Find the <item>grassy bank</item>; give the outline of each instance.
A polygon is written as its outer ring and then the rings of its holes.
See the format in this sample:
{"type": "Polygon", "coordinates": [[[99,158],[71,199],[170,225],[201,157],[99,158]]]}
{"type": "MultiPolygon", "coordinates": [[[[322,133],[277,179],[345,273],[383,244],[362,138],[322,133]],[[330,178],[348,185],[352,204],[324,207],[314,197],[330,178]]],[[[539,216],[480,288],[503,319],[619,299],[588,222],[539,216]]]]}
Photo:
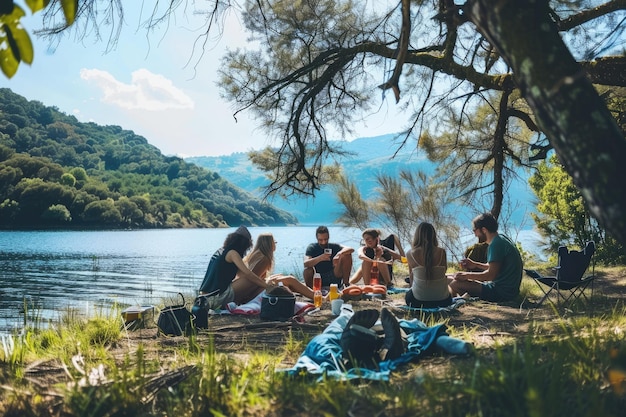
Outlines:
{"type": "Polygon", "coordinates": [[[0,356],[0,408],[6,416],[207,416],[417,416],[621,416],[626,406],[623,384],[611,384],[611,377],[619,377],[626,368],[626,309],[623,296],[626,292],[626,274],[623,269],[600,270],[592,303],[575,305],[570,309],[557,310],[548,305],[534,310],[530,301],[539,297],[533,282],[525,281],[520,299],[508,306],[477,302],[462,307],[458,315],[420,317],[428,324],[446,322],[451,335],[474,343],[477,352],[469,358],[435,354],[395,371],[389,382],[317,380],[307,375],[290,377],[277,370],[292,366],[312,336],[322,330],[330,317],[299,327],[294,325],[282,329],[280,338],[250,319],[239,326],[221,324],[191,337],[157,338],[155,329],[127,332],[120,328],[119,311],[86,320],[74,317],[54,328],[29,331],[5,344],[0,356]]]}

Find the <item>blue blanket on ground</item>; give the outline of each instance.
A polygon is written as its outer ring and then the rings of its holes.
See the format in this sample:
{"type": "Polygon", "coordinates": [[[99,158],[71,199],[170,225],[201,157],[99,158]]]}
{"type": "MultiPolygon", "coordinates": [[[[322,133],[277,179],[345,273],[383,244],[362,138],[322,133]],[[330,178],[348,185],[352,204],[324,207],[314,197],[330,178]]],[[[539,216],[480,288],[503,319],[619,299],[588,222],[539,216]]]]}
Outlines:
{"type": "MultiPolygon", "coordinates": [[[[398,306],[394,304],[394,307],[413,312],[435,313],[448,312],[455,310],[462,305],[469,301],[473,301],[478,299],[477,297],[471,298],[457,297],[453,297],[452,302],[449,306],[442,307],[424,308],[416,308],[405,305],[398,306]]],[[[394,287],[387,290],[388,294],[392,294],[405,293],[411,290],[408,288],[398,288],[394,287]]]]}
{"type": "Polygon", "coordinates": [[[462,305],[469,301],[465,299],[460,297],[455,297],[452,299],[452,303],[448,306],[442,307],[423,308],[419,308],[411,307],[406,305],[396,306],[398,308],[412,312],[437,313],[446,312],[450,312],[457,309],[462,305]]]}
{"type": "Polygon", "coordinates": [[[448,336],[445,325],[441,324],[429,327],[417,319],[407,320],[398,320],[402,329],[407,335],[408,346],[406,352],[397,359],[379,362],[379,370],[360,368],[345,369],[342,359],[342,349],[340,343],[341,334],[353,313],[350,305],[344,305],[341,314],[332,322],[328,326],[323,333],[314,337],[306,347],[303,353],[292,368],[284,370],[293,376],[303,372],[320,375],[320,379],[324,376],[340,379],[346,379],[361,378],[375,380],[389,380],[390,373],[398,367],[437,349],[451,354],[462,355],[470,354],[473,350],[471,344],[455,338],[448,336]]]}

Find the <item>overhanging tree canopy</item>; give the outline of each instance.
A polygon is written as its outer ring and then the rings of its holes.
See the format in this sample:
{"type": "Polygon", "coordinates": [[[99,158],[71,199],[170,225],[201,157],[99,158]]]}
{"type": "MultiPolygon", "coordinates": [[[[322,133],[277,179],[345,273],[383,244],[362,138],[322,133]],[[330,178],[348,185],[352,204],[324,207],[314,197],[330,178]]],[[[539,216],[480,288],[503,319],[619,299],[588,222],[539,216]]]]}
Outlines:
{"type": "MultiPolygon", "coordinates": [[[[330,127],[344,133],[374,105],[380,89],[391,90],[400,107],[413,113],[413,123],[405,128],[405,141],[438,128],[438,108],[452,105],[459,97],[496,90],[506,97],[519,90],[528,103],[530,112],[499,112],[499,118],[516,117],[543,132],[531,146],[540,156],[553,147],[600,223],[626,244],[626,191],[617,162],[626,158],[626,139],[594,88],[592,83],[614,86],[626,86],[626,61],[623,52],[626,1],[562,0],[405,0],[387,3],[344,0],[250,0],[243,3],[242,16],[257,49],[246,51],[233,51],[225,58],[224,93],[239,109],[252,111],[266,128],[281,139],[277,155],[257,155],[260,165],[274,171],[270,191],[291,189],[296,192],[313,193],[319,186],[325,157],[339,149],[332,149],[327,139],[330,127]]],[[[206,37],[226,10],[238,4],[230,0],[212,0],[195,3],[207,6],[206,37]]],[[[122,3],[110,0],[85,0],[77,10],[77,21],[97,21],[96,4],[107,10],[122,3]]],[[[183,0],[169,3],[164,15],[154,14],[146,24],[147,30],[174,10],[192,4],[183,0]]],[[[497,143],[508,121],[502,118],[494,128],[494,139],[497,143]]],[[[51,24],[49,33],[57,33],[59,28],[51,24]]],[[[508,100],[500,102],[505,110],[508,100]]]]}
{"type": "MultiPolygon", "coordinates": [[[[542,0],[400,1],[395,9],[383,10],[382,6],[368,10],[365,2],[308,1],[294,2],[280,1],[268,2],[252,1],[247,3],[245,22],[260,44],[256,51],[236,51],[227,56],[224,74],[226,95],[243,109],[252,110],[268,128],[281,135],[282,143],[274,159],[262,158],[264,168],[273,170],[274,178],[271,188],[275,190],[288,186],[299,192],[313,192],[319,185],[325,155],[333,152],[327,140],[328,126],[333,124],[340,130],[348,130],[360,113],[371,105],[375,85],[393,90],[395,99],[414,113],[414,122],[405,132],[420,137],[423,130],[437,129],[437,108],[464,94],[477,94],[489,90],[501,91],[506,98],[518,88],[532,111],[513,115],[543,132],[549,143],[536,142],[533,147],[542,152],[554,148],[600,222],[622,241],[626,240],[626,213],[621,209],[626,201],[626,190],[616,163],[606,163],[626,157],[626,143],[623,134],[591,83],[624,86],[625,56],[601,57],[599,51],[614,51],[616,40],[622,40],[625,1],[612,1],[601,4],[592,1],[564,2],[542,0]],[[376,69],[384,68],[389,59],[395,63],[383,79],[374,75],[376,69]]],[[[512,113],[502,111],[494,129],[494,144],[512,113]]]]}

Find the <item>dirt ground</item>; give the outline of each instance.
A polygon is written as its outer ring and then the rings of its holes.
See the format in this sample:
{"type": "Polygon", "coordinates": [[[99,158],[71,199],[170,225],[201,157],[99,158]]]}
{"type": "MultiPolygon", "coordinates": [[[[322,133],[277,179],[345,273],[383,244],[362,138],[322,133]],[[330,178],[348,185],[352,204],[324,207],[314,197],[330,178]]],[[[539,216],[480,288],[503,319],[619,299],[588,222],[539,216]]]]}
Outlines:
{"type": "MultiPolygon", "coordinates": [[[[349,300],[355,310],[387,307],[399,318],[409,319],[417,318],[429,325],[446,323],[451,335],[473,343],[477,350],[490,351],[493,344],[524,338],[532,327],[538,325],[549,326],[557,316],[555,309],[547,302],[537,308],[538,294],[517,302],[497,304],[477,300],[468,302],[451,313],[424,315],[415,315],[397,307],[404,305],[404,294],[393,294],[382,300],[349,300]]],[[[244,360],[254,351],[284,352],[284,347],[290,343],[298,350],[285,358],[281,366],[288,367],[292,366],[309,339],[323,330],[334,318],[329,305],[324,304],[321,311],[311,315],[304,315],[304,323],[290,322],[263,322],[256,316],[223,315],[210,317],[209,329],[200,331],[196,337],[200,347],[207,346],[212,339],[216,351],[244,360]]],[[[616,304],[625,300],[626,292],[626,269],[620,268],[595,273],[598,277],[594,282],[592,303],[577,306],[572,310],[561,307],[558,313],[563,317],[592,314],[596,315],[611,311],[616,304]]],[[[121,342],[111,352],[120,360],[134,353],[141,342],[148,357],[158,357],[165,368],[168,362],[175,368],[176,355],[168,354],[174,347],[187,344],[189,339],[182,337],[169,337],[156,335],[158,330],[154,327],[127,332],[121,342]]]]}

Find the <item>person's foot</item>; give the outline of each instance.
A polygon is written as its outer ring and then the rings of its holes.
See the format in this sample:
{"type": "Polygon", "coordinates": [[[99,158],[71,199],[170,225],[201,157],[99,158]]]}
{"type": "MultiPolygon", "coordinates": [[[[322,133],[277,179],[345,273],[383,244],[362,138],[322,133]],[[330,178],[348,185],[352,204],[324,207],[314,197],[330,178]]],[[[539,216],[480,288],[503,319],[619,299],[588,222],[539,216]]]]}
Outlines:
{"type": "Polygon", "coordinates": [[[384,332],[384,339],[383,344],[379,352],[380,358],[382,360],[389,360],[396,359],[404,353],[404,344],[402,338],[401,330],[398,322],[395,316],[390,311],[385,308],[383,308],[381,312],[381,320],[384,332]]]}

